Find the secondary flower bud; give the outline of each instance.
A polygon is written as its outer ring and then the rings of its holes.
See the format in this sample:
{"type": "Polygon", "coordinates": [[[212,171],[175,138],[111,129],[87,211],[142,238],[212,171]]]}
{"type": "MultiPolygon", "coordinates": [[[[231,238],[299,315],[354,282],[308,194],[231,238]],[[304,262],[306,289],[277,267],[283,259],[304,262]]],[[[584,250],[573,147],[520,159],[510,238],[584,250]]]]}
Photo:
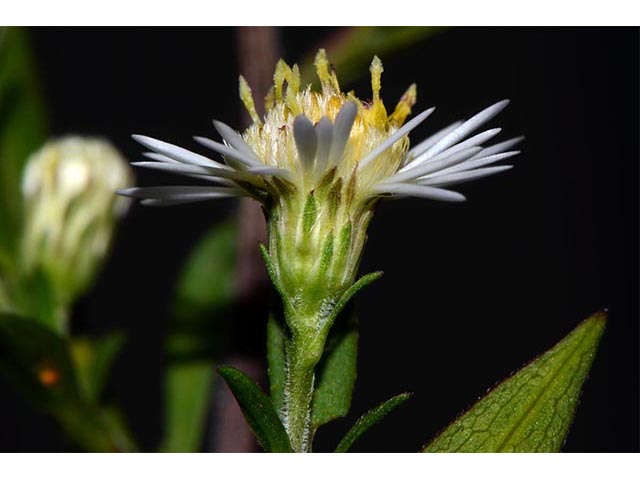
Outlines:
{"type": "Polygon", "coordinates": [[[127,208],[127,200],[113,195],[113,190],[133,185],[133,176],[126,162],[114,147],[106,140],[74,136],[70,136],[49,142],[29,158],[22,179],[22,189],[25,213],[25,221],[21,246],[22,267],[26,273],[41,269],[51,281],[61,302],[67,305],[89,287],[108,250],[117,218],[123,215],[127,208]]]}

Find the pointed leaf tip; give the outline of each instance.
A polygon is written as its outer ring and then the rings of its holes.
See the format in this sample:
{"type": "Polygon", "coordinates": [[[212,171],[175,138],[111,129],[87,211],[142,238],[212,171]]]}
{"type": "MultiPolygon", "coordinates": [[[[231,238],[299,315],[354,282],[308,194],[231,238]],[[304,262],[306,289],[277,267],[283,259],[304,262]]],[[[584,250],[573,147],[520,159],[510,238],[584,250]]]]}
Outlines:
{"type": "Polygon", "coordinates": [[[222,366],[216,369],[227,383],[239,404],[246,420],[261,446],[269,453],[287,453],[292,451],[289,439],[284,427],[275,411],[270,398],[244,373],[230,366],[222,366]]]}
{"type": "Polygon", "coordinates": [[[423,452],[558,452],[562,446],[572,422],[578,402],[582,386],[587,376],[606,324],[606,313],[602,311],[595,314],[584,321],[552,348],[496,387],[449,426],[424,448],[423,452]]]}
{"type": "Polygon", "coordinates": [[[346,434],[335,449],[335,453],[344,453],[350,450],[351,447],[365,432],[378,423],[386,416],[409,399],[414,394],[410,392],[405,392],[389,399],[363,415],[346,434]]]}
{"type": "Polygon", "coordinates": [[[352,314],[339,318],[336,325],[331,330],[321,362],[316,369],[316,386],[313,397],[312,416],[312,428],[316,428],[338,418],[346,416],[349,411],[351,404],[352,395],[357,375],[357,355],[358,343],[357,318],[352,314]]]}

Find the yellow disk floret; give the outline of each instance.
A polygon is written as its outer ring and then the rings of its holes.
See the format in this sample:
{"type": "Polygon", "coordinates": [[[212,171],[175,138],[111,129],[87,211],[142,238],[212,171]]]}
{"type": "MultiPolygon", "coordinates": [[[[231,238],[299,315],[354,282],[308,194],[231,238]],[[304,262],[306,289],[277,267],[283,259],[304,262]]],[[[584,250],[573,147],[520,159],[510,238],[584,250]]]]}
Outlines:
{"type": "Polygon", "coordinates": [[[337,178],[343,178],[343,185],[349,185],[352,174],[357,173],[355,198],[370,195],[370,188],[382,179],[391,175],[397,170],[409,144],[407,137],[399,141],[380,155],[364,169],[358,170],[358,162],[399,128],[410,113],[416,98],[416,88],[413,84],[403,96],[392,114],[388,115],[380,95],[381,87],[382,62],[375,56],[370,66],[372,91],[372,102],[362,102],[352,92],[342,93],[335,73],[330,67],[325,51],[321,49],[316,56],[315,64],[322,91],[313,91],[309,85],[301,89],[298,65],[291,67],[281,59],[276,66],[274,76],[274,85],[265,99],[266,113],[263,122],[257,115],[251,93],[245,81],[241,77],[241,97],[254,122],[243,134],[243,138],[266,165],[285,168],[294,173],[294,181],[298,187],[308,190],[315,188],[322,177],[316,173],[311,177],[309,171],[302,168],[293,134],[293,120],[299,115],[304,115],[315,125],[325,116],[334,123],[338,113],[347,102],[354,102],[357,106],[357,113],[343,155],[335,164],[337,178]]]}

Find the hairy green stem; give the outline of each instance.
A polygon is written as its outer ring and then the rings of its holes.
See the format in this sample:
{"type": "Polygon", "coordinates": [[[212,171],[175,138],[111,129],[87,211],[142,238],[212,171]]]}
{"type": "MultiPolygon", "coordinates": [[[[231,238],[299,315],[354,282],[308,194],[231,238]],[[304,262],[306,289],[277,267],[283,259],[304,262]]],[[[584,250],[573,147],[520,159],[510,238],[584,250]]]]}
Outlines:
{"type": "Polygon", "coordinates": [[[313,397],[314,379],[314,366],[310,367],[304,358],[304,345],[299,342],[292,342],[287,352],[287,372],[285,388],[285,409],[286,427],[289,435],[293,450],[297,452],[308,452],[310,447],[309,440],[311,409],[311,402],[313,397]]]}
{"type": "Polygon", "coordinates": [[[326,339],[326,334],[312,329],[305,329],[293,334],[287,346],[287,360],[286,379],[284,395],[284,414],[285,426],[289,435],[293,450],[297,452],[309,452],[311,448],[311,412],[314,387],[314,371],[322,355],[326,339]]]}

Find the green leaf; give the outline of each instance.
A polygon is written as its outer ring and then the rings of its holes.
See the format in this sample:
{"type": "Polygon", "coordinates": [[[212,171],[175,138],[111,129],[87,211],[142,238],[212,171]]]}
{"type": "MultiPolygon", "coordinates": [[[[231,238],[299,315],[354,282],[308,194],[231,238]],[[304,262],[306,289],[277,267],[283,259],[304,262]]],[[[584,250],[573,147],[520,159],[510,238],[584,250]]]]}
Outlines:
{"type": "Polygon", "coordinates": [[[176,283],[176,291],[172,310],[174,321],[171,326],[170,354],[178,356],[211,353],[211,345],[216,343],[219,327],[226,319],[234,294],[232,278],[235,270],[237,253],[237,226],[235,221],[229,220],[215,226],[204,235],[187,259],[176,283]]]}
{"type": "Polygon", "coordinates": [[[563,444],[574,416],[582,385],[586,378],[605,327],[606,317],[605,313],[597,313],[587,319],[551,349],[496,387],[434,439],[423,451],[428,452],[558,452],[563,444]]]}
{"type": "Polygon", "coordinates": [[[373,426],[382,420],[388,414],[401,405],[411,397],[412,393],[403,393],[390,399],[364,414],[347,433],[335,449],[335,453],[342,453],[347,452],[358,438],[373,426]]]}
{"type": "Polygon", "coordinates": [[[268,275],[274,288],[281,298],[285,312],[290,312],[294,310],[294,308],[289,297],[284,290],[280,282],[270,255],[264,244],[259,243],[259,249],[265,263],[268,275]]]}
{"type": "Polygon", "coordinates": [[[79,390],[67,343],[65,339],[41,324],[28,318],[0,314],[0,366],[4,372],[18,387],[24,394],[42,408],[49,409],[66,402],[74,402],[80,398],[79,390]]]}
{"type": "Polygon", "coordinates": [[[267,328],[267,351],[268,371],[270,383],[270,389],[271,399],[274,407],[277,412],[281,412],[283,407],[284,399],[284,391],[286,379],[286,343],[287,339],[283,322],[278,320],[273,313],[269,317],[267,328]]]}
{"type": "Polygon", "coordinates": [[[120,332],[112,332],[95,339],[85,338],[74,338],[72,342],[72,354],[73,358],[79,378],[80,385],[87,399],[92,403],[98,403],[105,387],[107,383],[113,362],[123,346],[125,339],[124,335],[120,332]]]}
{"type": "Polygon", "coordinates": [[[56,418],[73,441],[86,451],[101,452],[121,451],[134,448],[131,442],[122,442],[122,435],[116,435],[116,426],[107,422],[106,414],[93,405],[87,402],[80,392],[67,342],[64,338],[40,323],[27,318],[0,314],[0,371],[38,408],[56,418]]]}
{"type": "Polygon", "coordinates": [[[347,415],[351,404],[352,394],[356,379],[356,374],[358,335],[355,316],[352,314],[344,316],[344,320],[340,319],[329,335],[322,360],[316,369],[316,380],[317,384],[314,394],[312,406],[312,426],[313,430],[331,421],[347,415]]]}
{"type": "Polygon", "coordinates": [[[101,415],[103,423],[114,446],[116,451],[121,452],[137,452],[139,449],[127,425],[124,417],[119,409],[112,405],[104,407],[101,411],[101,415]]]}
{"type": "Polygon", "coordinates": [[[270,398],[246,375],[233,367],[226,366],[218,368],[218,372],[226,381],[239,404],[246,420],[258,441],[265,451],[284,453],[292,451],[288,436],[274,408],[270,398]]]}
{"type": "Polygon", "coordinates": [[[377,271],[365,275],[360,278],[347,289],[337,303],[326,321],[327,325],[331,325],[353,297],[359,291],[372,283],[382,277],[383,273],[382,271],[377,271]]]}
{"type": "Polygon", "coordinates": [[[42,269],[37,269],[27,275],[25,274],[15,278],[8,279],[8,289],[11,306],[11,311],[37,321],[48,328],[62,335],[67,324],[68,314],[67,309],[61,305],[56,291],[50,279],[42,269]]]}
{"type": "Polygon", "coordinates": [[[163,440],[159,449],[163,452],[196,452],[200,450],[205,427],[205,421],[208,410],[209,401],[213,386],[214,370],[211,361],[195,362],[173,363],[166,373],[165,382],[165,430],[163,440]]]}
{"type": "Polygon", "coordinates": [[[40,93],[26,30],[21,28],[7,27],[0,27],[0,226],[0,269],[3,263],[12,262],[17,250],[17,236],[21,221],[22,199],[20,191],[22,170],[29,155],[44,143],[46,132],[46,123],[43,103],[40,93]]]}
{"type": "Polygon", "coordinates": [[[236,263],[237,226],[235,221],[229,220],[210,229],[191,252],[177,281],[166,347],[168,362],[164,382],[164,435],[159,449],[165,452],[198,452],[201,447],[214,381],[214,366],[221,353],[229,329],[228,322],[234,299],[233,282],[229,281],[234,275],[236,263]]]}
{"type": "Polygon", "coordinates": [[[87,452],[107,453],[122,452],[134,452],[138,450],[120,417],[112,410],[99,410],[95,405],[91,405],[85,402],[68,402],[49,412],[57,419],[65,432],[73,441],[78,446],[87,452]]]}

